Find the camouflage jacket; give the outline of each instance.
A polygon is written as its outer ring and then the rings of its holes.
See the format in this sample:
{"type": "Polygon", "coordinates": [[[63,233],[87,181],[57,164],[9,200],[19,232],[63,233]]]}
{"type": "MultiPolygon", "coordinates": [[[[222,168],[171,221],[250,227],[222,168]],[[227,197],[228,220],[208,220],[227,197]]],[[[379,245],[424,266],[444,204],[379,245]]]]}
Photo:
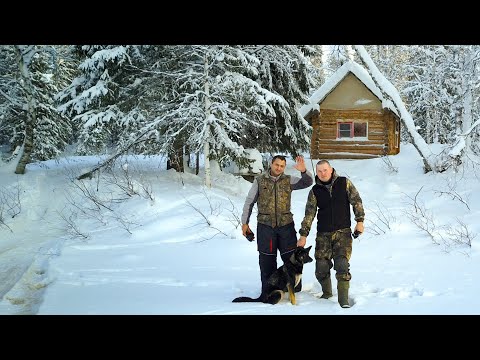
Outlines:
{"type": "Polygon", "coordinates": [[[350,227],[351,223],[350,219],[351,215],[350,210],[350,205],[352,206],[356,222],[364,221],[365,215],[361,197],[353,184],[347,177],[338,176],[333,169],[331,186],[327,188],[316,175],[315,180],[316,184],[312,188],[309,193],[305,210],[305,215],[301,225],[299,232],[301,236],[308,236],[314,218],[317,213],[317,232],[331,232],[350,227]]]}
{"type": "Polygon", "coordinates": [[[262,175],[256,177],[248,194],[245,202],[241,219],[242,224],[248,224],[249,220],[254,204],[257,203],[258,213],[256,222],[268,225],[273,227],[286,225],[293,222],[293,216],[291,212],[291,192],[295,190],[303,189],[313,184],[313,175],[307,170],[299,177],[282,174],[276,178],[271,176],[268,172],[262,175]]]}

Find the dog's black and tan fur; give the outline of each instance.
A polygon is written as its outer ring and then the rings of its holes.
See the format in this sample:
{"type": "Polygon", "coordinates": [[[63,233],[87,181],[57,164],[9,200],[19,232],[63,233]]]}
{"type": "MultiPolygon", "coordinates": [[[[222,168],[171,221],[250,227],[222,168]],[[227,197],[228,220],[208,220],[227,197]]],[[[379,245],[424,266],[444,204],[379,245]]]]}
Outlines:
{"type": "Polygon", "coordinates": [[[309,252],[312,246],[308,247],[309,248],[297,247],[289,258],[285,263],[272,273],[268,280],[268,288],[266,292],[256,299],[248,297],[237,297],[231,302],[261,302],[273,304],[277,304],[283,298],[284,293],[288,291],[291,304],[296,306],[296,301],[294,289],[296,285],[300,282],[302,275],[304,263],[305,264],[314,260],[309,256],[309,252]]]}

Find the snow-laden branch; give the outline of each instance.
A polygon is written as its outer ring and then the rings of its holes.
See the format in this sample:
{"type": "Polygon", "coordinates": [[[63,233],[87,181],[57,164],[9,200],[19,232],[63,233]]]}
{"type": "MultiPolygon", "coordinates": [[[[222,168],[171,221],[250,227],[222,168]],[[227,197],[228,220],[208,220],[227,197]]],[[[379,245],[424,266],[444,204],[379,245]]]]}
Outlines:
{"type": "Polygon", "coordinates": [[[470,135],[470,134],[474,129],[476,127],[480,125],[480,119],[478,120],[468,129],[462,134],[459,135],[465,137],[469,135],[470,135]]]}

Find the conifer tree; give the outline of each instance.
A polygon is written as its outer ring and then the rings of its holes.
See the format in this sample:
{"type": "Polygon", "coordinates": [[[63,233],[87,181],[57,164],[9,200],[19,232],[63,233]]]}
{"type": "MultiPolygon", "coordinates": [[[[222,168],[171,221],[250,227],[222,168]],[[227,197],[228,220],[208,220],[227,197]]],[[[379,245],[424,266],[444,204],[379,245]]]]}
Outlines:
{"type": "Polygon", "coordinates": [[[301,106],[307,103],[311,89],[317,86],[316,79],[312,76],[314,68],[308,57],[316,54],[315,48],[308,46],[280,46],[269,45],[265,46],[258,46],[254,49],[248,50],[259,59],[260,65],[258,69],[258,84],[283,100],[275,103],[273,107],[273,113],[262,117],[262,122],[265,126],[258,132],[250,131],[251,147],[256,147],[265,152],[289,152],[293,157],[310,148],[311,128],[298,111],[301,106]]]}

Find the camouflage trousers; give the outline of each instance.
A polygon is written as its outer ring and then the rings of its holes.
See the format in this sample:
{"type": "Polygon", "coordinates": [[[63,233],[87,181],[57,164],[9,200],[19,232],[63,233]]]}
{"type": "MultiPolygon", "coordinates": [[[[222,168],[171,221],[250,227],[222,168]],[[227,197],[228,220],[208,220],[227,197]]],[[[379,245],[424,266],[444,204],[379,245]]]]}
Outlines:
{"type": "Polygon", "coordinates": [[[349,261],[351,257],[352,249],[352,243],[351,228],[346,228],[331,232],[321,232],[317,233],[316,241],[315,254],[316,265],[315,274],[318,281],[320,282],[330,277],[330,270],[333,266],[336,273],[336,279],[342,281],[350,281],[351,278],[349,261]]]}

